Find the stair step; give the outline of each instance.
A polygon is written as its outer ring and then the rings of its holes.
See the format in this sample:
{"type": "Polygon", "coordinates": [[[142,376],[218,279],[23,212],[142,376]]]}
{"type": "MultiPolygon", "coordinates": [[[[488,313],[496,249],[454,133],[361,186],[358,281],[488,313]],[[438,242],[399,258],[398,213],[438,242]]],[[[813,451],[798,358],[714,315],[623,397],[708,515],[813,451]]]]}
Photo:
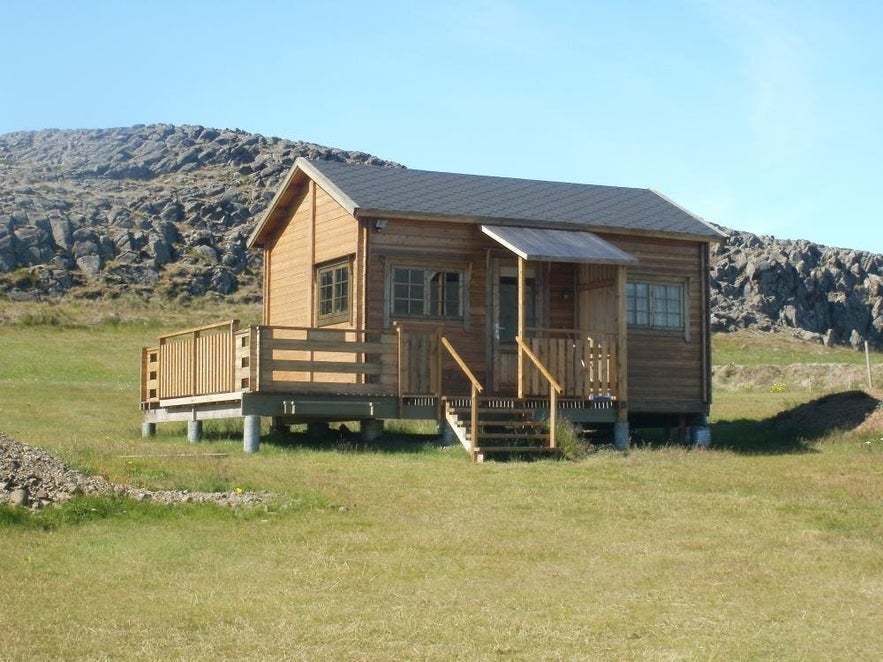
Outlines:
{"type": "Polygon", "coordinates": [[[561,449],[555,448],[551,448],[547,446],[480,446],[473,451],[477,454],[486,453],[559,453],[561,449]]]}
{"type": "MultiPolygon", "coordinates": [[[[481,438],[510,439],[530,439],[547,440],[550,436],[549,432],[542,429],[526,429],[522,430],[502,429],[497,430],[484,428],[479,425],[479,435],[481,438]]],[[[472,437],[472,428],[468,425],[459,426],[468,436],[472,437]]]]}
{"type": "MultiPolygon", "coordinates": [[[[534,410],[531,408],[487,408],[480,407],[476,410],[479,415],[484,414],[518,415],[531,416],[534,410]]],[[[471,414],[471,408],[467,407],[449,407],[448,411],[459,414],[471,414]]]]}

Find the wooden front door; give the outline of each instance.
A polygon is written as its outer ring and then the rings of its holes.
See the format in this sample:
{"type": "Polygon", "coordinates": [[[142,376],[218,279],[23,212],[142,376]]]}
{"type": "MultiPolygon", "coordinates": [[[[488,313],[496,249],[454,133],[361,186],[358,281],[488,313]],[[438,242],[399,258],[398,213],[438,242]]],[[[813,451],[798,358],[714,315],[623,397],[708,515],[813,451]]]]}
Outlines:
{"type": "MultiPolygon", "coordinates": [[[[518,287],[517,266],[512,259],[494,258],[492,271],[491,296],[491,308],[488,318],[491,326],[489,330],[491,359],[491,389],[494,394],[505,395],[514,395],[517,390],[517,359],[515,338],[518,332],[518,287]]],[[[529,267],[525,280],[525,327],[531,328],[536,326],[536,280],[533,269],[529,267]]]]}

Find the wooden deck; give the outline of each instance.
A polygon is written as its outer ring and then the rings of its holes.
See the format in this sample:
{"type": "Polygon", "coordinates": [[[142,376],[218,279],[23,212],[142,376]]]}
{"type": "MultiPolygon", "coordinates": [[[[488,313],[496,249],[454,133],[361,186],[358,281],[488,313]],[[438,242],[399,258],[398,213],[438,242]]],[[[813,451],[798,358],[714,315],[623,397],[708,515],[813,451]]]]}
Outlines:
{"type": "Polygon", "coordinates": [[[141,405],[147,423],[265,415],[288,422],[414,418],[450,422],[452,398],[471,409],[467,433],[457,437],[474,456],[479,447],[481,395],[501,398],[546,419],[545,447],[555,449],[555,419],[559,413],[578,421],[613,422],[620,397],[615,338],[608,334],[589,334],[571,330],[530,330],[530,338],[517,340],[518,394],[487,394],[480,375],[464,362],[451,343],[438,330],[394,328],[379,331],[285,326],[253,326],[241,328],[236,320],[163,335],[155,347],[142,349],[141,405]],[[463,384],[463,375],[471,390],[454,392],[449,384],[463,384]]]}

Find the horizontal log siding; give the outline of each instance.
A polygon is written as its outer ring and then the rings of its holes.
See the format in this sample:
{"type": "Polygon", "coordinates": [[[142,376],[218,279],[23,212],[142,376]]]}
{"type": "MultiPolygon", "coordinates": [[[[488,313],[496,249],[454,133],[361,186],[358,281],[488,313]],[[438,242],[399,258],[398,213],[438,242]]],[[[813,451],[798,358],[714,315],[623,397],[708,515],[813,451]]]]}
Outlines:
{"type": "MultiPolygon", "coordinates": [[[[575,318],[575,264],[553,263],[549,267],[549,328],[558,328],[571,329],[576,327],[575,318]]],[[[540,326],[547,326],[541,322],[540,326]]]]}
{"type": "MultiPolygon", "coordinates": [[[[316,265],[352,255],[356,252],[358,229],[358,222],[319,186],[315,186],[315,200],[307,183],[292,201],[292,216],[269,249],[269,261],[267,295],[267,308],[269,312],[264,321],[271,325],[297,325],[306,326],[314,324],[314,270],[316,265]]],[[[357,305],[354,288],[351,293],[351,306],[357,305]]],[[[358,270],[355,264],[351,278],[355,278],[358,270]]],[[[351,326],[349,320],[340,326],[351,326]]]]}
{"type": "MultiPolygon", "coordinates": [[[[369,235],[366,316],[366,325],[370,328],[382,328],[389,303],[385,298],[387,265],[415,263],[440,267],[469,265],[469,291],[465,305],[468,309],[467,321],[417,321],[410,319],[400,320],[406,331],[422,328],[428,331],[440,329],[485,387],[487,370],[485,358],[487,330],[486,249],[498,246],[480,232],[479,226],[470,224],[391,220],[382,232],[372,230],[369,235]]],[[[449,394],[469,394],[470,385],[447,352],[442,352],[442,391],[449,394]]]]}
{"type": "Polygon", "coordinates": [[[315,255],[314,263],[319,264],[327,262],[354,254],[357,248],[358,222],[320,187],[316,186],[315,255]]]}
{"type": "Polygon", "coordinates": [[[307,246],[311,221],[311,201],[306,184],[303,189],[293,200],[291,217],[283,227],[278,237],[269,248],[269,269],[265,276],[268,280],[265,323],[277,325],[309,324],[311,320],[308,308],[309,299],[306,288],[311,286],[312,279],[308,264],[310,251],[307,246]]]}
{"type": "Polygon", "coordinates": [[[687,333],[673,333],[630,328],[628,334],[628,401],[630,411],[637,413],[702,413],[705,408],[703,369],[702,325],[706,322],[701,279],[709,276],[701,271],[700,246],[696,242],[625,237],[604,237],[637,258],[639,263],[629,267],[629,278],[687,279],[687,295],[689,316],[687,333]]]}

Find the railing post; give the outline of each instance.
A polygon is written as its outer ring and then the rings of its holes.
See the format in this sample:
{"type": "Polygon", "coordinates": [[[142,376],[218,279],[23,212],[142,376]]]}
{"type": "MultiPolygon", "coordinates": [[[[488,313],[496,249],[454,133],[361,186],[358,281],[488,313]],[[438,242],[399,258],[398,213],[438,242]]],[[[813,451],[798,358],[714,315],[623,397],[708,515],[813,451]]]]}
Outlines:
{"type": "Polygon", "coordinates": [[[471,450],[473,453],[478,446],[478,438],[479,434],[478,425],[478,391],[474,382],[471,388],[471,431],[472,429],[471,450]]]}
{"type": "Polygon", "coordinates": [[[441,420],[442,410],[442,404],[441,399],[442,395],[443,377],[442,344],[441,345],[442,332],[440,328],[437,328],[435,334],[435,342],[432,348],[431,365],[434,365],[435,369],[434,382],[432,386],[436,402],[437,416],[437,420],[441,420]]]}
{"type": "Polygon", "coordinates": [[[549,444],[552,449],[556,448],[557,409],[557,392],[554,386],[550,384],[550,401],[549,424],[550,428],[549,433],[549,444]]]}
{"type": "Polygon", "coordinates": [[[402,360],[403,346],[403,335],[401,325],[396,324],[395,327],[397,339],[396,367],[397,381],[397,396],[400,402],[403,396],[403,376],[403,364],[402,360]]]}
{"type": "Polygon", "coordinates": [[[189,352],[192,358],[191,369],[189,377],[189,386],[187,395],[192,396],[196,395],[198,374],[198,342],[199,330],[194,330],[189,334],[190,352],[189,352]]]}
{"type": "Polygon", "coordinates": [[[264,327],[260,326],[252,327],[252,342],[250,342],[250,356],[249,360],[250,364],[250,377],[253,377],[251,389],[254,392],[260,391],[262,386],[261,361],[261,347],[264,327]]]}

